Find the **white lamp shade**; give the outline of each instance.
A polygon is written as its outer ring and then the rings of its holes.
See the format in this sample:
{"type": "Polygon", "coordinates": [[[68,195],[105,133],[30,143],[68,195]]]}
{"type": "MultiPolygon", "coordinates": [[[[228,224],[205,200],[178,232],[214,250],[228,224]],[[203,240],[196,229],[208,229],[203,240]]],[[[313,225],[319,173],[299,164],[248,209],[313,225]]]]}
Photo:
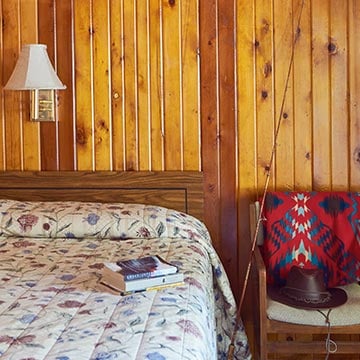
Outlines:
{"type": "Polygon", "coordinates": [[[46,90],[55,89],[65,89],[66,87],[59,79],[50,61],[46,49],[46,45],[40,44],[29,44],[23,46],[13,72],[4,88],[7,90],[25,90],[42,89],[46,90]]]}

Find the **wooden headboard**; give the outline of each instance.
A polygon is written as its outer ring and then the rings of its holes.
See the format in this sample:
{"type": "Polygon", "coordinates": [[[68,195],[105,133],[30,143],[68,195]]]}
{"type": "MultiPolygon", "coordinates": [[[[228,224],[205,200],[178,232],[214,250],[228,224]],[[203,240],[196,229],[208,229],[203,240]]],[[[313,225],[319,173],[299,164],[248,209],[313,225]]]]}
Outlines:
{"type": "Polygon", "coordinates": [[[23,171],[6,171],[0,173],[0,198],[33,201],[83,201],[116,202],[151,204],[170,208],[184,212],[203,220],[204,216],[203,195],[203,173],[194,171],[163,171],[159,172],[139,171],[120,172],[108,171],[85,172],[81,171],[41,171],[37,172],[23,171]]]}

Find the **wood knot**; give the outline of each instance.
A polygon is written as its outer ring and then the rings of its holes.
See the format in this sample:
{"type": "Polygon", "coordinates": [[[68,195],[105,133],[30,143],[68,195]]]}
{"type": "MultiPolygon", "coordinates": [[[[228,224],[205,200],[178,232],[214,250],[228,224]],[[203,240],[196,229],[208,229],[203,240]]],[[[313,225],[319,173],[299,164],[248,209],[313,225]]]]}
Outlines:
{"type": "Polygon", "coordinates": [[[175,4],[175,0],[169,0],[168,2],[170,6],[174,6],[175,4]]]}
{"type": "Polygon", "coordinates": [[[209,184],[208,187],[208,191],[211,193],[213,193],[216,188],[215,184],[209,184]]]}
{"type": "Polygon", "coordinates": [[[336,44],[332,42],[329,42],[328,46],[327,48],[330,55],[334,55],[338,52],[338,48],[336,44]]]}
{"type": "Polygon", "coordinates": [[[97,122],[97,128],[102,129],[108,131],[109,131],[107,127],[104,119],[99,119],[97,122]]]}
{"type": "Polygon", "coordinates": [[[269,22],[265,19],[262,19],[262,31],[265,35],[266,34],[269,32],[270,26],[269,22]]]}
{"type": "Polygon", "coordinates": [[[262,90],[261,93],[261,97],[265,100],[268,96],[268,92],[266,90],[262,90]]]}
{"type": "Polygon", "coordinates": [[[76,140],[77,144],[81,145],[85,145],[87,142],[87,138],[86,133],[84,129],[85,128],[80,127],[77,129],[76,136],[76,140]]]}
{"type": "Polygon", "coordinates": [[[353,160],[357,167],[360,167],[360,146],[359,146],[357,147],[356,147],[353,153],[353,160]]]}
{"type": "Polygon", "coordinates": [[[270,61],[269,61],[265,63],[263,71],[265,78],[267,78],[270,74],[271,76],[272,69],[272,65],[270,61]]]}

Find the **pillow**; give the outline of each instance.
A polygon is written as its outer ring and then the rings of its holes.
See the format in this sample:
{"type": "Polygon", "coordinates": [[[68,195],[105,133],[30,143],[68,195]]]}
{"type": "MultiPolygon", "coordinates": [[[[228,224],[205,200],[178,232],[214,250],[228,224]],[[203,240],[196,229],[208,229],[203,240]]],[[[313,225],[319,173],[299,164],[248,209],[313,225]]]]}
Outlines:
{"type": "Polygon", "coordinates": [[[301,266],[305,268],[319,268],[323,270],[326,285],[330,287],[348,284],[360,280],[360,239],[359,226],[360,216],[359,212],[360,194],[347,192],[267,192],[263,215],[264,219],[264,243],[262,247],[262,252],[268,275],[267,280],[269,284],[280,286],[285,285],[287,275],[292,265],[301,266]]]}
{"type": "Polygon", "coordinates": [[[173,237],[198,237],[209,236],[205,227],[200,221],[189,215],[162,207],[139,204],[73,202],[75,201],[61,202],[26,202],[11,200],[0,200],[0,216],[1,236],[45,237],[52,238],[104,238],[117,239],[140,238],[173,237]]]}

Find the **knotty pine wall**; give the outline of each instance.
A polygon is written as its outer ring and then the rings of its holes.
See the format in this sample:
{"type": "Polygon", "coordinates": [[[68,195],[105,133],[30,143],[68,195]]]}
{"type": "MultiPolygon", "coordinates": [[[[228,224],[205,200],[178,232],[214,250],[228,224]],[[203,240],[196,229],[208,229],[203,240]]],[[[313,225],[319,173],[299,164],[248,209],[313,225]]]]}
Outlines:
{"type": "Polygon", "coordinates": [[[67,85],[67,90],[57,92],[57,123],[34,123],[29,121],[29,93],[1,91],[0,170],[160,170],[202,170],[205,176],[205,220],[234,287],[241,285],[248,256],[248,203],[262,192],[267,174],[276,125],[281,120],[274,162],[270,174],[270,187],[280,189],[343,189],[360,190],[360,110],[359,105],[360,88],[360,0],[46,0],[0,0],[2,27],[0,31],[1,85],[5,84],[13,69],[22,43],[44,43],[61,80],[67,85]]]}

